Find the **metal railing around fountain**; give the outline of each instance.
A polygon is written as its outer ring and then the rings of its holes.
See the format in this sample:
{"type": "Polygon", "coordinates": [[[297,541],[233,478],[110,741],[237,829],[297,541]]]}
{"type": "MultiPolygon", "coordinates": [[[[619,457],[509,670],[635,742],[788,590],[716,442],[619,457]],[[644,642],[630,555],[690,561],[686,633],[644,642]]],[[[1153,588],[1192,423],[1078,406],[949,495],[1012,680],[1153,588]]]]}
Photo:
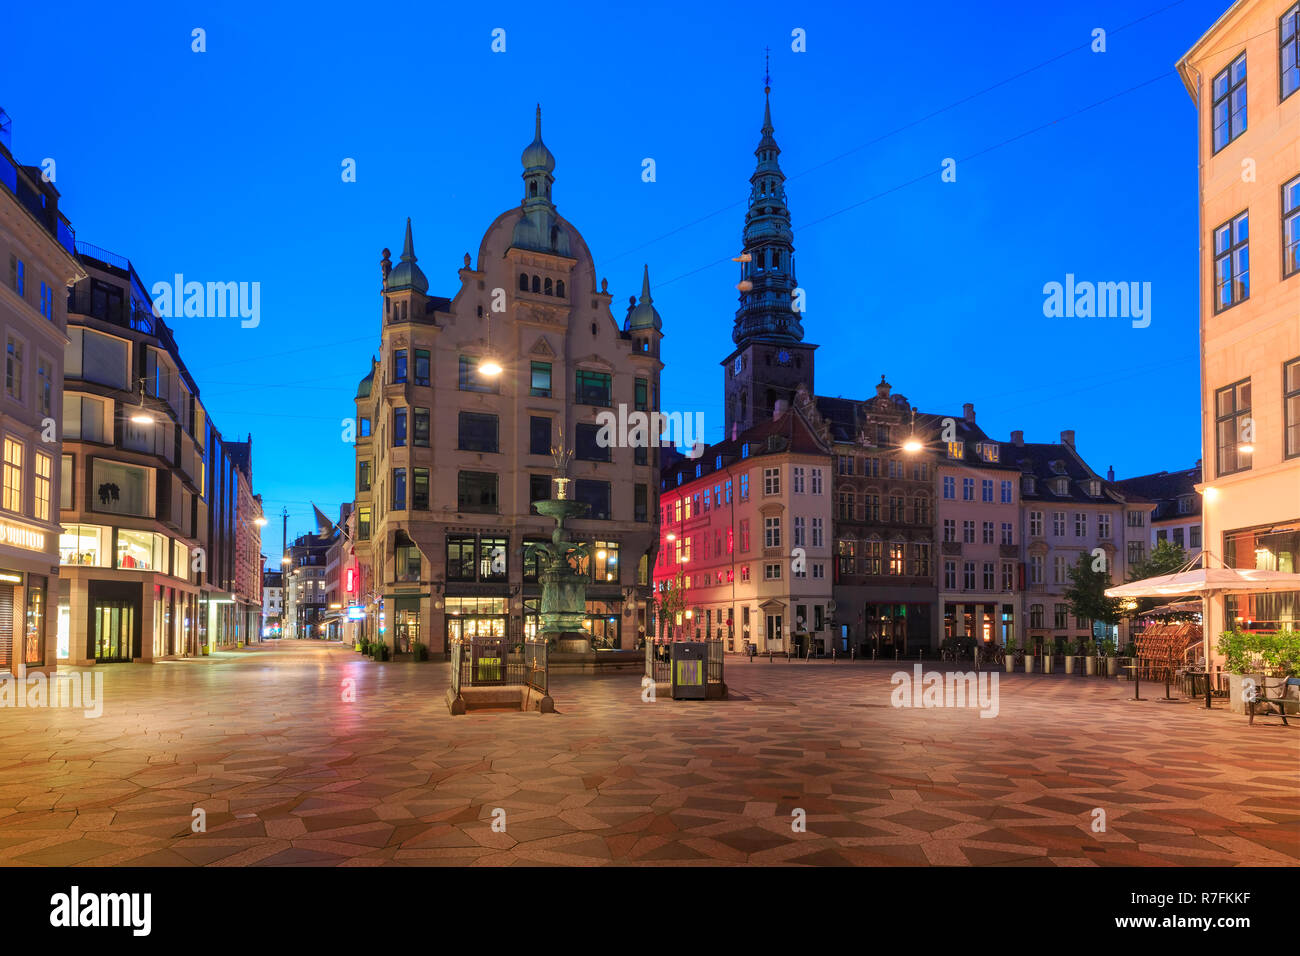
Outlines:
{"type": "Polygon", "coordinates": [[[502,638],[474,637],[451,641],[451,680],[453,692],[459,697],[462,687],[526,685],[545,696],[548,692],[548,655],[546,641],[510,642],[502,638]]]}
{"type": "MultiPolygon", "coordinates": [[[[656,682],[671,682],[671,641],[646,641],[646,675],[656,682]]],[[[707,682],[711,684],[724,684],[724,647],[721,638],[689,642],[707,644],[707,682]]]]}

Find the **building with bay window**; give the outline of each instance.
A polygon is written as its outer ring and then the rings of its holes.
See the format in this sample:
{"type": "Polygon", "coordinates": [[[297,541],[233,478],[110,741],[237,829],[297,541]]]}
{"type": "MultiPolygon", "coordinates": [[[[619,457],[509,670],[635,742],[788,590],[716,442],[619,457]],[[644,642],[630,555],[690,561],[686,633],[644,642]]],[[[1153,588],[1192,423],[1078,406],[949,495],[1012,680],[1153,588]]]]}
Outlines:
{"type": "Polygon", "coordinates": [[[452,638],[486,633],[520,639],[537,626],[540,595],[535,563],[526,559],[527,542],[549,540],[554,524],[533,511],[530,502],[551,496],[552,445],[573,450],[569,471],[574,496],[590,506],[588,516],[565,523],[571,535],[590,542],[589,629],[596,646],[633,647],[644,630],[657,532],[658,449],[601,435],[600,413],[658,412],[662,324],[651,299],[648,272],[621,325],[610,310],[611,296],[579,231],[559,214],[552,197],[554,158],[542,140],[539,108],[534,141],[522,153],[524,199],[491,222],[474,260],[467,252],[452,296],[434,296],[418,263],[409,219],[398,264],[383,250],[380,349],[356,394],[356,557],[369,590],[367,630],[401,652],[417,641],[442,654],[452,638]]]}
{"type": "Polygon", "coordinates": [[[66,490],[60,466],[59,419],[67,317],[66,287],[84,274],[75,256],[73,233],[66,217],[59,210],[59,193],[38,167],[22,166],[10,151],[8,117],[0,110],[0,330],[5,347],[4,394],[0,399],[0,674],[55,670],[57,663],[56,619],[47,610],[59,587],[59,496],[66,490]]]}
{"type": "Polygon", "coordinates": [[[214,648],[238,646],[260,630],[260,598],[258,504],[251,493],[251,442],[227,444],[208,417],[169,326],[155,314],[145,285],[128,259],[80,241],[76,248],[85,275],[67,291],[68,339],[63,362],[62,453],[60,463],[58,657],[72,664],[152,660],[197,655],[214,648]],[[241,479],[246,495],[241,514],[241,479]]]}

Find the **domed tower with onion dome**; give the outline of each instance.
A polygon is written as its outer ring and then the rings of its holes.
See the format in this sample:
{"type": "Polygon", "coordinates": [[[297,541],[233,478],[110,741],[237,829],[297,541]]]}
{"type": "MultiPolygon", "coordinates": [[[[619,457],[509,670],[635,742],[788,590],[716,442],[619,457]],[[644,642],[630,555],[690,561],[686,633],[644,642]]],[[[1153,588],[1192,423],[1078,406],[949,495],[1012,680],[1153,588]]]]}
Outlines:
{"type": "Polygon", "coordinates": [[[802,301],[795,271],[793,233],[772,119],[770,101],[770,77],[765,77],[765,108],[760,140],[754,152],[756,159],[742,237],[742,252],[735,259],[740,263],[739,300],[731,336],[737,348],[723,361],[726,434],[730,437],[774,416],[780,402],[789,408],[800,384],[813,393],[815,345],[803,342],[802,301]]]}
{"type": "MultiPolygon", "coordinates": [[[[571,450],[568,492],[590,506],[587,517],[565,521],[565,533],[588,542],[587,629],[595,646],[634,648],[645,631],[658,536],[659,448],[633,447],[616,427],[610,443],[601,438],[602,414],[625,422],[632,411],[658,412],[663,324],[651,298],[648,266],[625,317],[611,311],[613,296],[580,232],[557,211],[555,191],[557,159],[543,140],[541,106],[536,107],[533,137],[521,153],[523,196],[489,223],[475,254],[457,255],[457,282],[444,297],[430,291],[429,238],[423,239],[424,259],[418,263],[410,218],[398,259],[383,249],[381,261],[381,351],[357,390],[356,556],[373,588],[370,635],[376,637],[382,610],[385,640],[397,655],[419,642],[440,656],[454,635],[499,634],[513,641],[535,632],[541,615],[537,567],[524,559],[527,542],[549,540],[555,522],[535,512],[530,503],[552,495],[553,445],[571,450]]],[[[471,193],[491,185],[470,182],[471,193]]]]}

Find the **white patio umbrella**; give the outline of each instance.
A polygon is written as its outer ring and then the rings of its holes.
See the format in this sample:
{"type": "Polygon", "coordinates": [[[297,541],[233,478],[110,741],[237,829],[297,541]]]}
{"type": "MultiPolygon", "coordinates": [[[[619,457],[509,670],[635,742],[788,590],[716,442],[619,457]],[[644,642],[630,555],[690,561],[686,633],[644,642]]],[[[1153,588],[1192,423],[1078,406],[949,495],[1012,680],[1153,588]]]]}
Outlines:
{"type": "Polygon", "coordinates": [[[1105,591],[1106,596],[1114,598],[1197,596],[1207,597],[1216,594],[1268,591],[1287,591],[1300,590],[1300,574],[1287,572],[1253,569],[1221,568],[1205,569],[1199,568],[1171,574],[1158,576],[1111,587],[1105,591]]]}
{"type": "MultiPolygon", "coordinates": [[[[1198,596],[1207,603],[1210,597],[1226,594],[1278,591],[1300,591],[1300,574],[1270,570],[1224,567],[1220,568],[1197,568],[1135,581],[1109,588],[1104,592],[1107,597],[1118,598],[1198,596]]],[[[1208,606],[1203,609],[1203,645],[1207,662],[1211,659],[1208,622],[1208,606]]]]}

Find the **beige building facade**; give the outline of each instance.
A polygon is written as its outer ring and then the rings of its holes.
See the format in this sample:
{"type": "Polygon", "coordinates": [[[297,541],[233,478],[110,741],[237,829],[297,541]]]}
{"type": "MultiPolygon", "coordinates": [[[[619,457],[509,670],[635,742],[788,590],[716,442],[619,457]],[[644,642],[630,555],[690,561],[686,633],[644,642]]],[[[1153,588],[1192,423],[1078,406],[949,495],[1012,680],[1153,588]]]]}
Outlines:
{"type": "Polygon", "coordinates": [[[57,668],[56,617],[49,609],[58,590],[59,553],[60,439],[61,391],[67,315],[67,286],[84,274],[76,258],[72,231],[65,216],[58,211],[59,192],[42,175],[41,168],[22,166],[12,155],[7,141],[0,140],[0,335],[4,336],[5,360],[4,391],[0,401],[0,673],[49,672],[57,668]]]}
{"type": "Polygon", "coordinates": [[[543,142],[539,107],[535,138],[522,154],[524,199],[491,222],[474,258],[467,253],[452,297],[433,296],[416,260],[410,222],[398,264],[384,254],[380,351],[357,394],[357,557],[373,590],[371,631],[403,654],[418,640],[436,654],[445,653],[450,639],[484,634],[520,640],[537,627],[540,599],[536,562],[525,560],[527,542],[549,540],[554,522],[532,511],[531,501],[551,497],[552,446],[573,450],[571,495],[590,506],[589,516],[566,523],[566,530],[591,544],[588,625],[595,646],[633,647],[644,632],[652,562],[657,542],[658,448],[633,447],[621,431],[612,443],[600,438],[601,413],[658,412],[661,324],[650,297],[648,274],[621,327],[610,308],[612,298],[579,231],[558,213],[552,197],[554,158],[543,142]]]}
{"type": "MultiPolygon", "coordinates": [[[[1177,68],[1197,109],[1200,223],[1202,425],[1204,474],[1200,484],[1206,565],[1300,571],[1300,61],[1300,4],[1291,0],[1239,0],[1180,60],[1177,68]]],[[[1300,591],[1212,599],[1205,631],[1211,650],[1218,634],[1233,627],[1262,630],[1293,626],[1300,617],[1300,591]]]]}

